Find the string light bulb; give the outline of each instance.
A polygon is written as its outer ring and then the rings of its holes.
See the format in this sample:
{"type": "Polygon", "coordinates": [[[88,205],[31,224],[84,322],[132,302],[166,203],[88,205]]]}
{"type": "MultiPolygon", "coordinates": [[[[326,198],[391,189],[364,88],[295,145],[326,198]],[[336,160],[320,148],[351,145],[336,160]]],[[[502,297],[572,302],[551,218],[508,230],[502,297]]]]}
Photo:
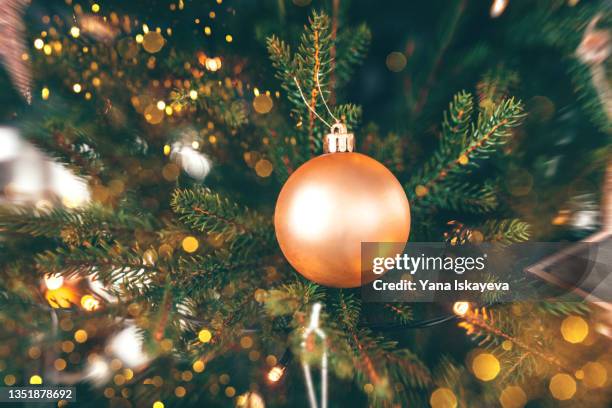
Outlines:
{"type": "Polygon", "coordinates": [[[273,367],[269,370],[269,371],[267,375],[268,380],[272,383],[277,383],[283,376],[285,371],[285,367],[278,365],[273,367]]]}
{"type": "Polygon", "coordinates": [[[38,375],[34,375],[30,377],[29,383],[33,385],[39,385],[43,383],[42,377],[38,375]]]}
{"type": "Polygon", "coordinates": [[[205,64],[206,69],[212,72],[214,72],[220,69],[222,64],[221,65],[221,60],[218,56],[213,58],[207,58],[205,64]]]}
{"type": "Polygon", "coordinates": [[[505,10],[508,4],[509,0],[494,0],[491,6],[490,13],[491,18],[496,18],[502,15],[505,10]]]}
{"type": "Polygon", "coordinates": [[[54,290],[58,289],[62,286],[64,282],[64,278],[62,276],[53,274],[47,274],[44,278],[44,282],[48,290],[54,290]]]}
{"type": "Polygon", "coordinates": [[[89,311],[93,311],[99,308],[100,304],[100,302],[96,298],[91,295],[87,294],[89,295],[84,295],[81,299],[81,305],[85,310],[89,311]]]}
{"type": "Polygon", "coordinates": [[[470,309],[470,305],[469,302],[462,301],[458,301],[454,303],[453,308],[453,312],[458,316],[464,316],[468,313],[470,309]]]}

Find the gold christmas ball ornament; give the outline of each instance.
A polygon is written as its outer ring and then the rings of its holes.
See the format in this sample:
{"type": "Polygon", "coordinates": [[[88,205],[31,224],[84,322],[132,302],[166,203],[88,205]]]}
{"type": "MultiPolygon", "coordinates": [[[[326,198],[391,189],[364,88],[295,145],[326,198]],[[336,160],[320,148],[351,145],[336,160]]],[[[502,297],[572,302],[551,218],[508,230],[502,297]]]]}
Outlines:
{"type": "Polygon", "coordinates": [[[336,124],[326,138],[325,147],[330,153],[319,156],[305,163],[291,175],[281,190],[276,205],[274,220],[277,240],[283,253],[291,265],[306,278],[322,285],[341,288],[358,287],[365,283],[362,279],[362,271],[371,277],[371,265],[361,265],[361,242],[385,242],[406,243],[409,237],[410,225],[410,211],[408,199],[400,183],[384,165],[365,155],[353,152],[353,135],[347,133],[343,124],[336,124]]]}

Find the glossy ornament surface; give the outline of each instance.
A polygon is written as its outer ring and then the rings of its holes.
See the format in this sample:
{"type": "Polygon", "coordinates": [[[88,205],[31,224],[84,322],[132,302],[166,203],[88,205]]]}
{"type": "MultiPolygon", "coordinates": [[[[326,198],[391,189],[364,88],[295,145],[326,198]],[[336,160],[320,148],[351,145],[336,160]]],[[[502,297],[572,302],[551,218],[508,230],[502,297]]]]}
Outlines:
{"type": "MultiPolygon", "coordinates": [[[[410,228],[410,210],[408,201],[402,186],[391,172],[379,162],[363,154],[350,152],[323,154],[305,163],[290,176],[280,193],[277,201],[274,220],[277,239],[283,253],[292,266],[307,279],[326,286],[346,288],[362,286],[361,242],[399,242],[404,243],[408,240],[410,228]]],[[[364,271],[371,271],[371,265],[364,265],[364,271]]]]}

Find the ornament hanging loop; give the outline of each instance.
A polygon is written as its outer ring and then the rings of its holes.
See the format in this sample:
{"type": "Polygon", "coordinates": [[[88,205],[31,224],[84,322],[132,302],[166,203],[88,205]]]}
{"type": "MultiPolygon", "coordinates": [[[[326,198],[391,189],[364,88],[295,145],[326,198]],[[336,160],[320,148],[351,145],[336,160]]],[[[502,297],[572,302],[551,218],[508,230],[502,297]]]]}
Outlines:
{"type": "Polygon", "coordinates": [[[324,153],[351,152],[354,150],[354,133],[348,133],[346,125],[336,118],[327,104],[322,91],[319,79],[319,73],[317,72],[315,77],[319,95],[328,113],[336,122],[332,125],[329,123],[318,114],[314,108],[310,106],[304,95],[299,82],[296,77],[293,78],[302,99],[305,105],[319,120],[330,128],[330,132],[325,136],[323,146],[324,153]]]}

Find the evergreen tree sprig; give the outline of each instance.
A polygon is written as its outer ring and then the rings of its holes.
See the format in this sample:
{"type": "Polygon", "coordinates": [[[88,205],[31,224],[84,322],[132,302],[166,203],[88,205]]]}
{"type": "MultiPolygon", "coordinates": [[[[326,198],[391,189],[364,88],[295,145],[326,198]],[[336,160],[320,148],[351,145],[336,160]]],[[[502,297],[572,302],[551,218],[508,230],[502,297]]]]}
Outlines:
{"type": "MultiPolygon", "coordinates": [[[[473,97],[470,93],[462,92],[455,96],[444,116],[441,138],[439,147],[425,165],[411,178],[406,187],[414,202],[424,198],[431,203],[437,203],[441,208],[456,207],[458,203],[444,198],[451,192],[456,193],[458,180],[478,167],[480,162],[489,158],[497,150],[508,142],[512,129],[520,124],[524,116],[522,103],[512,98],[502,100],[492,111],[481,110],[474,120],[473,115],[473,97]]],[[[493,192],[486,188],[482,193],[481,209],[487,210],[495,205],[493,192]]],[[[470,192],[472,197],[477,199],[477,188],[465,186],[458,191],[470,192]]]]}
{"type": "Polygon", "coordinates": [[[221,234],[225,240],[233,240],[240,236],[260,236],[269,233],[271,226],[269,220],[257,213],[242,207],[226,198],[205,188],[198,188],[191,190],[176,190],[172,196],[171,207],[182,222],[199,231],[221,234]]]}

